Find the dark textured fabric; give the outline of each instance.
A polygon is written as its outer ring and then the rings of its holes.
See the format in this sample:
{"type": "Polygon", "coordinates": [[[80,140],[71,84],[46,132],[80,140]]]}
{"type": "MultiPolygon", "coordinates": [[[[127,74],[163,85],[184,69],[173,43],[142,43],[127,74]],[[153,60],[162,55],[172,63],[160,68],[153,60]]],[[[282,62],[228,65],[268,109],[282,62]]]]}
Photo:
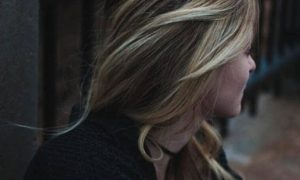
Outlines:
{"type": "Polygon", "coordinates": [[[70,132],[55,138],[46,143],[39,149],[31,163],[25,175],[24,180],[94,180],[105,179],[103,180],[120,179],[136,180],[145,179],[150,180],[155,179],[155,172],[152,164],[145,161],[138,151],[136,139],[138,135],[136,129],[136,125],[131,121],[124,117],[120,118],[116,116],[93,114],[87,120],[74,130],[70,132]]]}
{"type": "MultiPolygon", "coordinates": [[[[41,146],[31,163],[25,175],[24,180],[97,180],[101,179],[108,180],[120,179],[141,180],[152,180],[156,179],[153,165],[143,159],[138,150],[137,142],[138,136],[138,125],[129,119],[123,116],[109,113],[97,113],[89,116],[87,120],[78,127],[70,132],[53,139],[41,146]]],[[[220,157],[221,164],[227,169],[229,169],[223,150],[220,157]]]]}

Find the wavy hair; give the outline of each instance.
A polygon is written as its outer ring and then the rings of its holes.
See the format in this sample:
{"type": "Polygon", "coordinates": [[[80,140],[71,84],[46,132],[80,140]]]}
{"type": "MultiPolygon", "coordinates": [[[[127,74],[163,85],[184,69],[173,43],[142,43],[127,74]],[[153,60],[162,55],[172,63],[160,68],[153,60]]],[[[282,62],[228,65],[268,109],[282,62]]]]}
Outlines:
{"type": "MultiPolygon", "coordinates": [[[[149,161],[156,161],[145,152],[144,145],[149,133],[153,127],[171,123],[186,112],[194,108],[196,104],[204,100],[207,94],[212,90],[213,84],[217,82],[218,76],[218,69],[248,48],[255,36],[258,18],[258,3],[254,0],[120,0],[111,8],[106,16],[105,38],[102,46],[104,50],[98,50],[97,60],[86,103],[85,114],[81,120],[91,111],[97,111],[104,108],[125,114],[141,124],[140,138],[138,142],[141,154],[149,161]]],[[[220,179],[233,179],[229,173],[219,165],[216,159],[220,146],[220,138],[212,126],[195,115],[190,121],[200,123],[201,139],[193,137],[178,154],[175,161],[170,162],[166,177],[174,180],[211,179],[211,171],[220,179]]]]}

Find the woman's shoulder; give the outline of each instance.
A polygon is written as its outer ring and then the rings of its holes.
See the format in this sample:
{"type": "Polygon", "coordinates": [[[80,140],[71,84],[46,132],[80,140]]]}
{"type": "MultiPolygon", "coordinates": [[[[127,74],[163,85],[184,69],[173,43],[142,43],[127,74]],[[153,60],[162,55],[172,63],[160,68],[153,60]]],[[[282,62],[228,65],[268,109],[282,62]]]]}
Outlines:
{"type": "Polygon", "coordinates": [[[25,175],[25,180],[44,179],[98,179],[115,179],[119,177],[122,179],[138,179],[139,174],[132,170],[136,166],[133,159],[129,158],[127,154],[123,152],[118,143],[118,140],[109,132],[104,128],[89,121],[84,123],[75,129],[67,133],[50,140],[41,146],[36,153],[25,175]]]}

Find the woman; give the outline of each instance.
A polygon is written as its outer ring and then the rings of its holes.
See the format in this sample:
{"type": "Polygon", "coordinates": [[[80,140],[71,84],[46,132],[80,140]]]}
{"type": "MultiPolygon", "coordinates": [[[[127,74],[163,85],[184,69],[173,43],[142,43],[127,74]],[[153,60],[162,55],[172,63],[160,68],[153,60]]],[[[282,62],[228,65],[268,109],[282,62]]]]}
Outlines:
{"type": "Polygon", "coordinates": [[[178,180],[213,179],[241,179],[228,166],[221,147],[220,139],[209,121],[213,117],[231,117],[240,114],[243,91],[250,74],[255,68],[255,64],[249,52],[255,34],[258,16],[258,6],[255,0],[121,0],[114,3],[107,11],[108,19],[104,44],[105,49],[99,53],[85,107],[85,112],[80,120],[59,136],[42,146],[35,156],[26,174],[25,179],[166,179],[178,180]]]}

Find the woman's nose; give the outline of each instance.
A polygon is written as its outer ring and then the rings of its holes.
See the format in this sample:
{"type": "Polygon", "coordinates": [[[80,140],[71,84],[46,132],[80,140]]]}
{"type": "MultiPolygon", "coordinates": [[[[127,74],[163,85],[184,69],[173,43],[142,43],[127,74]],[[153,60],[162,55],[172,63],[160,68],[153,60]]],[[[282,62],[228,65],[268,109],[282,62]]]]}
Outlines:
{"type": "Polygon", "coordinates": [[[250,73],[253,73],[254,72],[256,68],[256,64],[253,58],[252,57],[251,55],[250,58],[250,63],[249,61],[250,65],[250,71],[249,69],[250,73]]]}

